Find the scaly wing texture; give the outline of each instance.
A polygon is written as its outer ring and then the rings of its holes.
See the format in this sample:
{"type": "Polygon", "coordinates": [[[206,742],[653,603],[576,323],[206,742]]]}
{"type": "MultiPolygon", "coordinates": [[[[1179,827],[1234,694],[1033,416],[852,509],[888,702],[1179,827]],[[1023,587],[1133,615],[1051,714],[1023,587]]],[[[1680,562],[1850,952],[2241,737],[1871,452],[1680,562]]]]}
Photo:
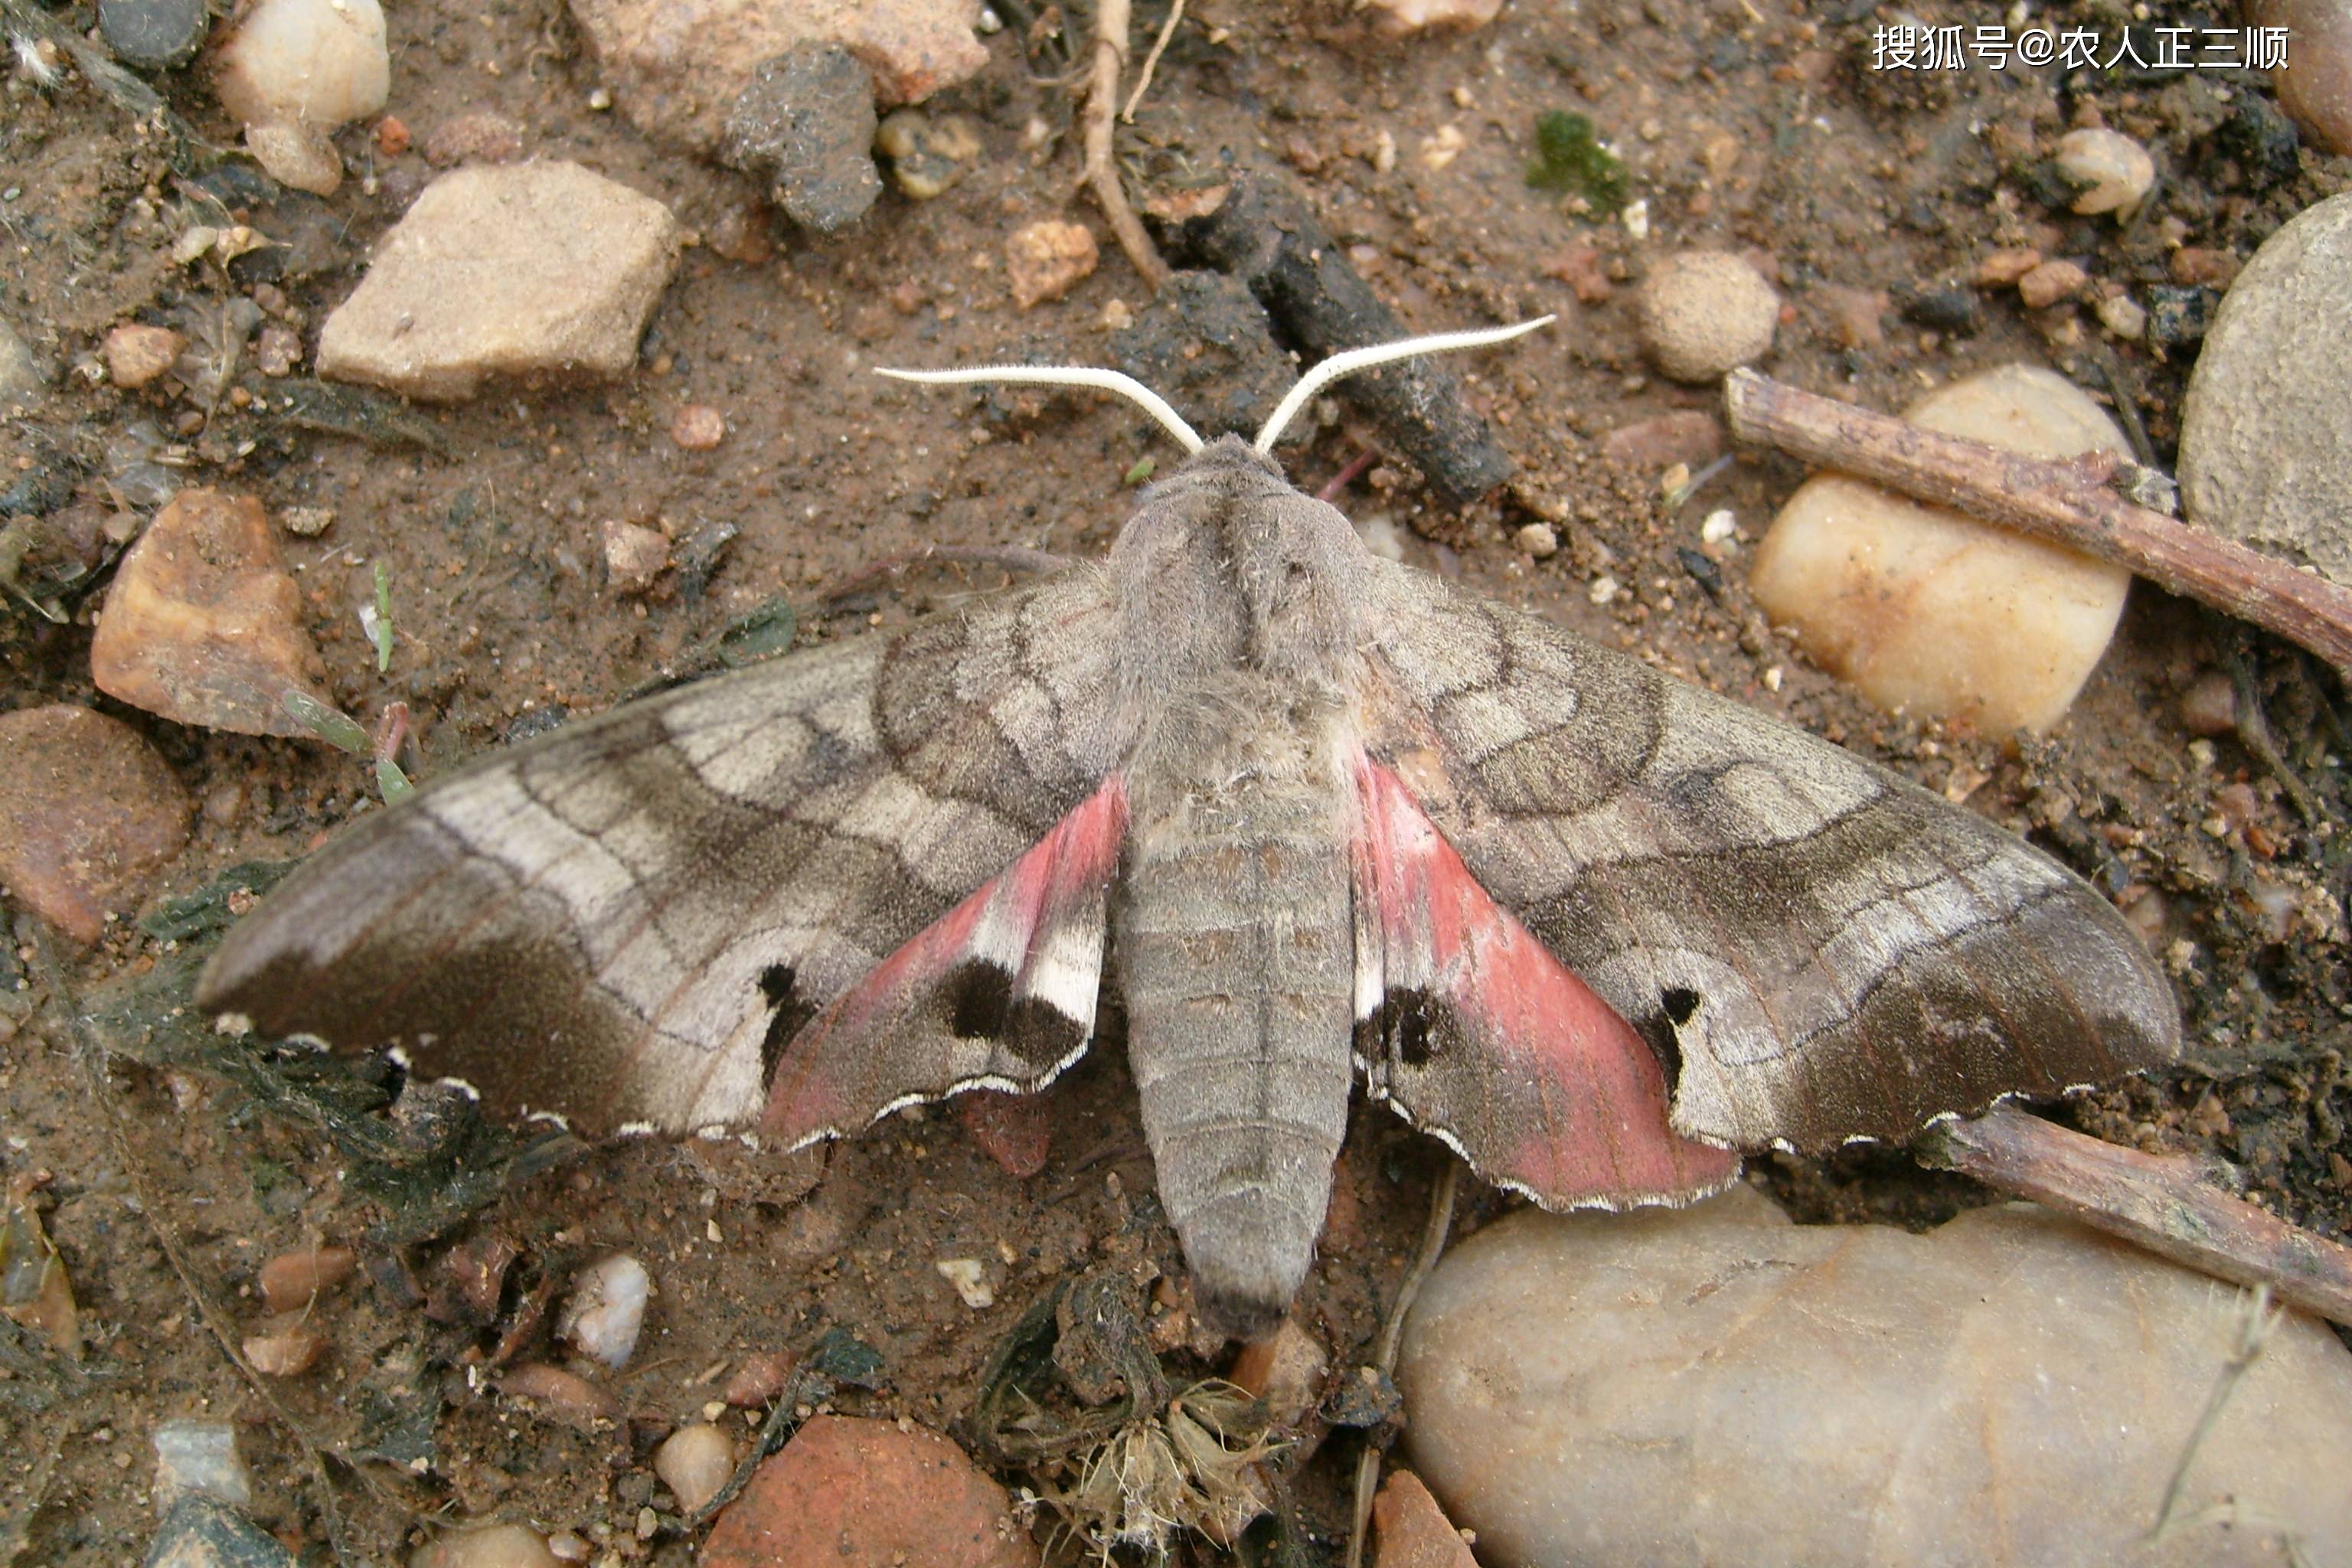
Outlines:
{"type": "Polygon", "coordinates": [[[886,1039],[860,1030],[853,1037],[887,1057],[833,1088],[828,1121],[793,1126],[794,1137],[853,1129],[891,1102],[984,1081],[1024,1087],[1042,1082],[1085,1044],[1101,948],[1102,891],[1077,885],[1099,868],[1061,860],[1024,879],[1008,871],[1097,791],[1126,746],[1113,677],[1112,595],[1099,572],[1085,567],[905,629],[835,643],[620,709],[479,763],[345,831],[231,932],[199,985],[201,1005],[247,1015],[267,1033],[315,1035],[339,1046],[402,1045],[425,1070],[466,1079],[499,1110],[554,1110],[601,1131],[637,1121],[669,1130],[752,1122],[769,1109],[775,1062],[803,1027],[971,899],[1001,914],[965,920],[958,942],[929,941],[926,973],[893,977],[902,1028],[886,1039]],[[1009,1023],[1040,987],[1053,1002],[1086,994],[1085,1017],[1044,1041],[1009,1023]],[[984,967],[1018,952],[992,1013],[958,1005],[965,993],[992,994],[984,967]],[[919,982],[945,996],[925,1018],[907,997],[919,982]],[[1024,887],[1007,901],[990,893],[1001,872],[1024,887]]]}
{"type": "MultiPolygon", "coordinates": [[[[1903,1138],[1939,1113],[1974,1111],[2004,1093],[2051,1094],[2166,1062],[2179,1051],[2177,1004],[2135,934],[2094,889],[1998,827],[1825,742],[1678,682],[1535,618],[1402,567],[1375,563],[1369,623],[1376,628],[1363,701],[1367,749],[1395,774],[1485,890],[1653,1045],[1671,1087],[1675,1133],[1721,1147],[1824,1149],[1855,1137],[1903,1138]]],[[[1479,1087],[1469,1069],[1423,1072],[1415,1115],[1452,1131],[1474,1116],[1479,1087]]],[[[1468,1147],[1475,1164],[1505,1152],[1468,1147]]]]}

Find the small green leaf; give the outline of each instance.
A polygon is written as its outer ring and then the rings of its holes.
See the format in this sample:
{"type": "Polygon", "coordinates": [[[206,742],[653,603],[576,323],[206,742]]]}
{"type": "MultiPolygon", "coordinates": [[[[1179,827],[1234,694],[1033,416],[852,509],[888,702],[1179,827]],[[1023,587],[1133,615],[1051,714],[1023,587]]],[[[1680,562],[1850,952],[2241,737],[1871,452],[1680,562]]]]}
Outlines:
{"type": "Polygon", "coordinates": [[[298,689],[289,687],[280,693],[280,707],[320,739],[346,752],[357,755],[368,755],[373,745],[366,731],[341,711],[298,689]]]}
{"type": "Polygon", "coordinates": [[[415,792],[415,787],[394,761],[388,758],[378,758],[374,764],[375,780],[381,795],[387,805],[394,805],[415,792]]]}
{"type": "Polygon", "coordinates": [[[380,558],[373,564],[375,598],[375,618],[371,630],[377,656],[379,674],[388,672],[394,644],[394,629],[389,590],[388,571],[380,558]]]}
{"type": "Polygon", "coordinates": [[[788,649],[796,632],[796,613],[788,600],[780,597],[765,603],[732,623],[720,633],[715,645],[719,661],[731,669],[757,662],[788,649]]]}
{"type": "Polygon", "coordinates": [[[1537,155],[1528,165],[1525,177],[1528,187],[1555,193],[1581,195],[1596,216],[1612,216],[1626,205],[1630,193],[1628,174],[1622,163],[1600,143],[1591,121],[1582,114],[1554,110],[1538,117],[1536,129],[1537,155]]]}
{"type": "Polygon", "coordinates": [[[1149,479],[1156,468],[1157,460],[1155,457],[1148,455],[1139,458],[1126,473],[1123,483],[1131,488],[1139,486],[1149,479]]]}

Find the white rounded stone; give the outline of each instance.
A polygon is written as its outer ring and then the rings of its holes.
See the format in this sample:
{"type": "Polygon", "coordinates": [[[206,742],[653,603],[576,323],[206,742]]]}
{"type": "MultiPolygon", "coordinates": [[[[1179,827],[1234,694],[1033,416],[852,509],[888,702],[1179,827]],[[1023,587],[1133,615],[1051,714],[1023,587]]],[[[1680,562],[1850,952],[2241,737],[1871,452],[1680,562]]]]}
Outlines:
{"type": "MultiPolygon", "coordinates": [[[[2128,571],[1843,475],[1825,472],[1807,480],[1785,503],[1754,556],[1749,586],[1775,622],[1794,626],[1808,656],[1888,710],[1955,721],[1989,735],[2046,731],[2063,717],[2111,639],[2131,579],[2128,571]]],[[[2066,379],[2044,368],[2011,364],[1979,374],[1930,394],[1905,412],[1915,426],[2046,458],[2070,458],[2095,449],[2126,452],[2124,436],[2105,412],[2066,379]]]]}

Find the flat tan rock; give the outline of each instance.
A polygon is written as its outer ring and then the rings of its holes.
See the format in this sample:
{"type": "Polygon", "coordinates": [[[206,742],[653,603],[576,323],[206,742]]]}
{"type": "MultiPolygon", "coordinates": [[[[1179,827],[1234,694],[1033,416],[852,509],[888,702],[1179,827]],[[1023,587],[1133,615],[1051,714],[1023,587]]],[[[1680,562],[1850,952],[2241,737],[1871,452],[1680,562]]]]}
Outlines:
{"type": "Polygon", "coordinates": [[[674,270],[682,236],[664,205],[572,163],[544,162],[456,169],[427,186],[396,226],[383,237],[363,283],[328,319],[321,331],[317,363],[321,377],[370,384],[425,400],[463,400],[492,379],[611,380],[633,369],[643,328],[674,270]]]}
{"type": "Polygon", "coordinates": [[[1769,1568],[1927,1564],[1990,1568],[2218,1568],[2285,1563],[2284,1531],[2311,1563],[2352,1558],[2352,1489],[2344,1484],[2343,1456],[2352,1446],[2352,1356],[2322,1322],[2290,1312],[2275,1325],[2187,1464],[2178,1513],[2186,1520],[2234,1502],[2237,1525],[2208,1518],[2152,1546],[2145,1539],[2245,1323],[2242,1292],[2027,1205],[1975,1209],[1923,1236],[1879,1226],[1794,1226],[1750,1188],[1685,1210],[1555,1216],[1526,1210],[1484,1229],[1445,1255],[1408,1319],[1398,1373],[1412,1463],[1455,1523],[1474,1531],[1485,1568],[1547,1568],[1564,1563],[1712,1563],[1769,1568]]]}
{"type": "Polygon", "coordinates": [[[14,900],[85,945],[98,942],[108,918],[135,910],[155,873],[178,854],[185,840],[192,803],[166,762],[129,725],[85,708],[59,704],[0,713],[0,879],[14,900]]]}
{"type": "Polygon", "coordinates": [[[719,149],[730,110],[761,65],[802,45],[839,45],[870,72],[876,101],[884,108],[919,101],[977,74],[987,63],[988,52],[972,31],[980,8],[974,0],[571,0],[571,12],[602,66],[604,81],[629,119],[648,134],[707,155],[719,149]]]}
{"type": "Polygon", "coordinates": [[[123,557],[99,619],[91,647],[91,672],[98,688],[123,701],[182,723],[242,733],[310,737],[312,732],[285,710],[280,698],[289,687],[323,701],[324,666],[305,626],[302,595],[283,563],[263,507],[256,499],[202,489],[181,490],[123,557]]]}
{"type": "MultiPolygon", "coordinates": [[[[1795,626],[1804,653],[1885,710],[1954,721],[1990,735],[2045,731],[2062,718],[2103,654],[2119,617],[2131,576],[2126,570],[1983,523],[1953,510],[1920,504],[1865,481],[1826,472],[1807,480],[1785,503],[1758,551],[1749,581],[1758,600],[1776,622],[1795,626]]],[[[1915,426],[2043,457],[2068,458],[2091,449],[2127,452],[2123,435],[2105,413],[2064,378],[2040,366],[2009,365],[1984,372],[1927,395],[1904,414],[1915,426]]]]}

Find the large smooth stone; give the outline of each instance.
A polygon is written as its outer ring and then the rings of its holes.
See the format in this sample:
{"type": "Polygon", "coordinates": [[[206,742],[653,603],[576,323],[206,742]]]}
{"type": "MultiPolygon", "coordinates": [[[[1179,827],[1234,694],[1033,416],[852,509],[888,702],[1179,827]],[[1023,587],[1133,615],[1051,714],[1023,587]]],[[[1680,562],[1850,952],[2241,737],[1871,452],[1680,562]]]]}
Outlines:
{"type": "MultiPolygon", "coordinates": [[[[1756,553],[1749,586],[1774,621],[1795,626],[1806,655],[1890,711],[1951,720],[1990,735],[2047,731],[2063,717],[2111,639],[2131,579],[2128,571],[1837,473],[1822,473],[1806,481],[1785,503],[1756,553]]],[[[2009,365],[1987,371],[1932,392],[1905,411],[1904,418],[1924,428],[2048,458],[2071,458],[2094,449],[2127,452],[2123,435],[2105,411],[2062,376],[2038,366],[2009,365]]]]}
{"type": "Polygon", "coordinates": [[[2198,1448],[2179,1500],[2185,1516],[2235,1500],[2239,1526],[2193,1525],[2158,1549],[2142,1542],[2231,1352],[2244,1312],[2240,1292],[2025,1205],[1975,1210],[1923,1237],[1883,1226],[1795,1226],[1749,1188],[1687,1211],[1554,1216],[1528,1211],[1500,1221],[1453,1250],[1429,1279],[1407,1324],[1399,1370],[1412,1462],[1491,1568],[1665,1563],[1829,1568],[1897,1563],[2073,1568],[2282,1563],[2278,1531],[2292,1529],[2311,1563],[2352,1559],[2352,1356],[2323,1324],[2296,1315],[2282,1320],[2198,1448]]]}
{"type": "Polygon", "coordinates": [[[2178,466],[2187,516],[2200,526],[2352,584],[2352,192],[2311,206],[2271,237],[2238,275],[2219,309],[2189,383],[2178,466]]]}

